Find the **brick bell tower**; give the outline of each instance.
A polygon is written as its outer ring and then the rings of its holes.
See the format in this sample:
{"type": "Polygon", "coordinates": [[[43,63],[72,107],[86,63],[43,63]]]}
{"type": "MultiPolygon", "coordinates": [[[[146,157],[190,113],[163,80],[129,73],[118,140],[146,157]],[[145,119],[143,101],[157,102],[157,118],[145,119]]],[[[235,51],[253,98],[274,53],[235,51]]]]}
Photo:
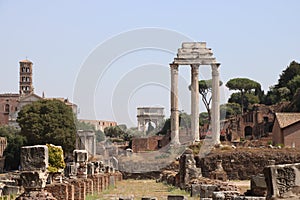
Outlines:
{"type": "Polygon", "coordinates": [[[33,63],[30,61],[26,59],[19,62],[20,64],[20,73],[19,71],[20,76],[19,89],[20,95],[25,95],[33,93],[34,87],[33,89],[32,78],[32,67],[33,63]]]}

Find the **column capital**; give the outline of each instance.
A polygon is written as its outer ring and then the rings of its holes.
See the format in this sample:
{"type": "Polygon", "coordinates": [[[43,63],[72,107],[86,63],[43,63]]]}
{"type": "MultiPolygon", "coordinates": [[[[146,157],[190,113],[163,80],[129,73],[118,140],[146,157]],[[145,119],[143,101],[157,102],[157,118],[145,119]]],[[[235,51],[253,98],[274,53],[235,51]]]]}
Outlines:
{"type": "Polygon", "coordinates": [[[218,69],[220,65],[220,63],[214,63],[216,64],[211,64],[212,72],[212,76],[219,76],[219,70],[218,69]]]}
{"type": "Polygon", "coordinates": [[[178,70],[179,65],[178,64],[170,63],[170,68],[173,69],[178,70]]]}
{"type": "Polygon", "coordinates": [[[190,65],[192,69],[199,69],[200,64],[192,64],[190,65]]]}

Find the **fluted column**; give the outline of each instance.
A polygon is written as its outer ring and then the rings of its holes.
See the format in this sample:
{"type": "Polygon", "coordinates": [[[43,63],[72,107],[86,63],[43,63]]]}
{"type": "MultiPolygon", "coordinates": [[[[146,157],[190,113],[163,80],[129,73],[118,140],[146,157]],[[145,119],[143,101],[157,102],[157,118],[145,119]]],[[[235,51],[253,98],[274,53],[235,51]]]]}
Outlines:
{"type": "Polygon", "coordinates": [[[219,80],[219,73],[218,69],[220,65],[221,64],[213,64],[211,65],[212,71],[212,99],[211,118],[212,134],[214,142],[214,144],[219,144],[220,142],[220,93],[219,89],[220,85],[219,80]]]}
{"type": "Polygon", "coordinates": [[[171,143],[172,145],[176,145],[180,144],[179,137],[179,118],[178,99],[178,65],[174,64],[170,64],[171,76],[171,119],[171,143]]]}
{"type": "Polygon", "coordinates": [[[192,133],[194,136],[194,141],[198,141],[200,140],[199,135],[199,65],[197,64],[192,64],[191,67],[191,129],[192,133]]]}

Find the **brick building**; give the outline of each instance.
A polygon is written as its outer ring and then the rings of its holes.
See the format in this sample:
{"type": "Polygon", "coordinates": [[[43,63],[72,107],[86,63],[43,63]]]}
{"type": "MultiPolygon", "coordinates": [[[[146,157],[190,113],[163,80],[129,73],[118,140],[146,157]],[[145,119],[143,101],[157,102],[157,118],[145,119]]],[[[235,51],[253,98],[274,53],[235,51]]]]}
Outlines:
{"type": "Polygon", "coordinates": [[[281,145],[281,144],[287,147],[297,148],[300,149],[300,113],[276,113],[276,116],[273,129],[272,136],[273,144],[276,145],[281,145]]]}
{"type": "Polygon", "coordinates": [[[275,112],[273,106],[268,106],[261,104],[253,105],[253,109],[242,115],[237,116],[229,119],[223,120],[221,123],[221,133],[225,133],[230,135],[231,140],[239,140],[240,138],[253,139],[257,139],[267,135],[272,132],[273,125],[275,116],[275,112]]]}

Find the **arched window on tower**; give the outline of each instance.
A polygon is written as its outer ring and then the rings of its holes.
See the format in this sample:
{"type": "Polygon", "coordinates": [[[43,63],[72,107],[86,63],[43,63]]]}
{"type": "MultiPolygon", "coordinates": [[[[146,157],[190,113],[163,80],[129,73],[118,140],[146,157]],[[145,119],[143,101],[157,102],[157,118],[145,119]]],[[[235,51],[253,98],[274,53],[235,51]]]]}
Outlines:
{"type": "Polygon", "coordinates": [[[5,112],[9,113],[10,112],[10,108],[9,104],[6,104],[5,107],[5,112]]]}

